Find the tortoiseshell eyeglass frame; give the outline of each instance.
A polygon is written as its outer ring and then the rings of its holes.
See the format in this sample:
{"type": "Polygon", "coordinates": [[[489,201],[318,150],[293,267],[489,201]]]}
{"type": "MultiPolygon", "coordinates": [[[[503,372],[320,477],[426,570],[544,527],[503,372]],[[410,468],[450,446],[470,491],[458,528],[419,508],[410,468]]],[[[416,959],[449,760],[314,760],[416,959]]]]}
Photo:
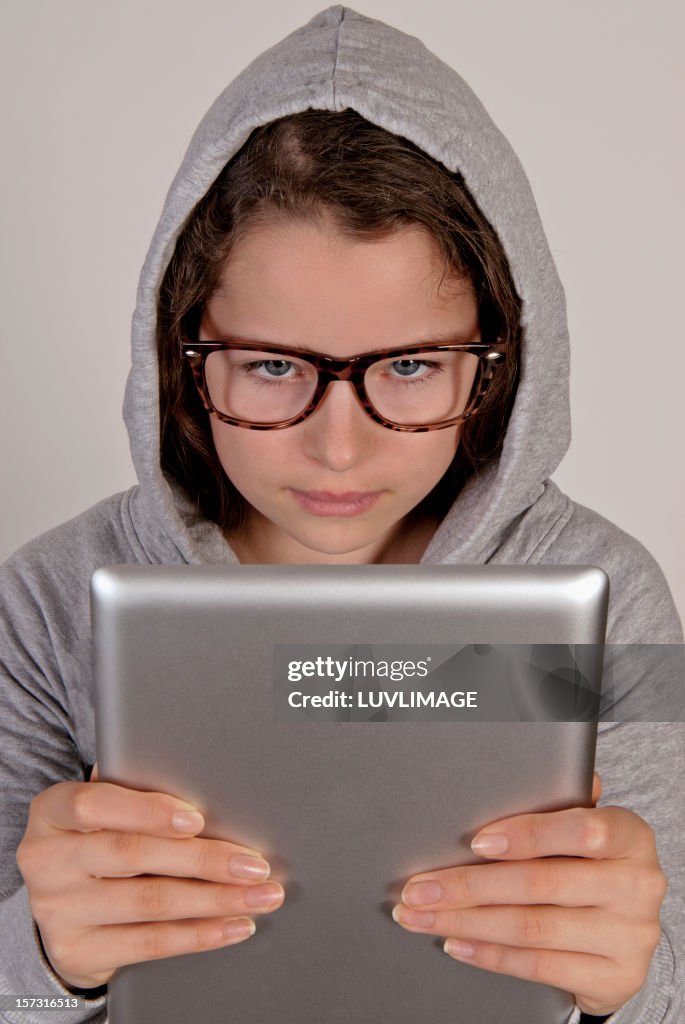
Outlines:
{"type": "Polygon", "coordinates": [[[190,365],[196,386],[206,411],[221,421],[231,425],[256,430],[283,429],[300,423],[315,411],[323,399],[329,384],[335,381],[348,381],[353,385],[358,401],[370,418],[389,429],[404,432],[425,432],[447,428],[461,423],[474,415],[489,387],[497,368],[506,358],[507,346],[503,344],[473,343],[444,344],[428,343],[400,348],[380,349],[343,359],[337,359],[321,353],[260,342],[228,341],[193,341],[183,337],[180,343],[181,355],[190,365]],[[479,356],[479,366],[466,407],[459,416],[433,423],[416,425],[397,424],[381,416],[371,404],[364,387],[364,376],[368,368],[378,360],[441,351],[462,351],[479,356]],[[257,423],[233,417],[217,409],[211,401],[206,381],[205,368],[206,359],[212,352],[231,349],[265,352],[308,362],[318,371],[318,382],[311,400],[298,415],[287,420],[273,423],[257,423]]]}

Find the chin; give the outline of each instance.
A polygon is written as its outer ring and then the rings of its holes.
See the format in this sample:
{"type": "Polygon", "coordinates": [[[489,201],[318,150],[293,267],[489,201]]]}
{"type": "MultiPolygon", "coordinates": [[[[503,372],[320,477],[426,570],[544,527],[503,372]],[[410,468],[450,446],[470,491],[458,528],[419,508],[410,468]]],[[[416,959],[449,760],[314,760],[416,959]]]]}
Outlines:
{"type": "Polygon", "coordinates": [[[373,537],[360,539],[334,537],[324,538],[315,538],[291,535],[294,540],[303,547],[322,554],[350,554],[373,545],[377,538],[373,537]]]}
{"type": "Polygon", "coordinates": [[[313,553],[324,555],[338,556],[351,555],[357,552],[362,551],[380,542],[386,534],[387,530],[380,533],[357,533],[340,529],[333,529],[324,534],[315,535],[288,531],[290,537],[300,545],[313,553]]]}

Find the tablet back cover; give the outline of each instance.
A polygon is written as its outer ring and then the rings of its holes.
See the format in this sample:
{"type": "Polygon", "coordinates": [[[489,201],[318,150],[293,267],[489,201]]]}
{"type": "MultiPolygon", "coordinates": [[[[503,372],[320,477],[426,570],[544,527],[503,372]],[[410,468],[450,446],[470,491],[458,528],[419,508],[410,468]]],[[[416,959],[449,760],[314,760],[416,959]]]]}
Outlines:
{"type": "Polygon", "coordinates": [[[205,837],[229,840],[261,850],[286,890],[285,904],[272,915],[255,915],[257,933],[244,943],[218,950],[125,966],[109,981],[109,1024],[220,1024],[235,1019],[247,1024],[368,1024],[376,1020],[407,1024],[503,1019],[509,1024],[562,1024],[573,1005],[568,993],[459,964],[443,954],[441,938],[407,933],[389,916],[410,874],[478,861],[469,848],[470,837],[487,822],[509,814],[589,804],[596,725],[583,709],[584,721],[516,721],[516,716],[549,717],[549,694],[569,679],[555,662],[562,650],[584,651],[584,681],[597,691],[602,660],[586,655],[601,649],[606,612],[606,577],[597,570],[422,566],[308,567],[239,566],[234,568],[128,567],[97,571],[93,585],[99,778],[138,789],[168,792],[194,803],[206,816],[205,837]],[[349,677],[354,663],[415,664],[432,658],[431,674],[420,685],[440,693],[485,691],[481,679],[488,674],[488,707],[454,709],[365,707],[361,695],[413,690],[420,682],[349,677]],[[325,694],[351,693],[349,707],[290,707],[287,696],[313,688],[325,694]],[[317,652],[340,665],[326,678],[287,679],[287,667],[316,659],[317,652]]]}

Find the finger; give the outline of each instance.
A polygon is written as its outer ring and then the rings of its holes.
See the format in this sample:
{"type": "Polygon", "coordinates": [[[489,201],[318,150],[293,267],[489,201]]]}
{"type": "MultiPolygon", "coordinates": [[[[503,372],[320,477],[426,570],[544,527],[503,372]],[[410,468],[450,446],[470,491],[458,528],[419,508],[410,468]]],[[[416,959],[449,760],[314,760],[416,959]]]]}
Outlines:
{"type": "Polygon", "coordinates": [[[270,873],[270,864],[261,857],[244,853],[243,847],[225,841],[192,837],[182,844],[170,839],[134,833],[103,830],[86,836],[74,836],[73,855],[79,859],[78,868],[94,877],[128,877],[144,874],[201,879],[220,883],[231,882],[253,884],[265,881],[270,873]]]}
{"type": "Polygon", "coordinates": [[[249,918],[242,917],[226,919],[204,919],[131,925],[115,925],[89,930],[70,954],[74,962],[89,963],[89,974],[109,978],[115,969],[128,964],[192,953],[235,944],[248,938],[255,933],[255,922],[249,918]]]}
{"type": "Polygon", "coordinates": [[[625,918],[594,908],[579,909],[541,906],[531,907],[482,907],[457,911],[434,912],[407,908],[404,904],[398,904],[393,911],[393,919],[407,930],[443,936],[458,936],[467,939],[500,944],[520,948],[550,949],[606,956],[611,956],[632,950],[632,936],[627,944],[621,937],[625,932],[625,918]]]}
{"type": "Polygon", "coordinates": [[[635,856],[655,855],[654,834],[645,821],[631,811],[616,807],[600,808],[574,808],[562,811],[520,815],[491,824],[477,834],[471,844],[473,851],[481,856],[514,859],[529,859],[551,856],[569,856],[616,859],[635,856]]]}
{"type": "Polygon", "coordinates": [[[597,805],[602,793],[602,784],[601,779],[598,773],[594,771],[593,776],[593,780],[591,800],[593,806],[597,805]]]}
{"type": "MultiPolygon", "coordinates": [[[[284,897],[283,886],[273,881],[255,886],[220,885],[216,883],[151,876],[144,876],[134,879],[98,879],[82,890],[82,900],[88,904],[88,924],[103,925],[238,916],[247,914],[272,912],[282,904],[284,897]]],[[[75,904],[72,912],[83,919],[82,907],[75,904]]]]}
{"type": "Polygon", "coordinates": [[[90,777],[89,781],[93,782],[98,781],[98,769],[97,762],[95,762],[90,777]]]}
{"type": "Polygon", "coordinates": [[[413,876],[402,891],[401,899],[408,907],[446,910],[480,906],[522,904],[528,905],[549,904],[572,907],[603,906],[609,909],[617,909],[640,898],[639,875],[631,861],[606,861],[550,857],[530,861],[489,863],[444,869],[439,871],[413,876]]]}
{"type": "Polygon", "coordinates": [[[490,971],[540,983],[571,992],[597,993],[597,1001],[591,1012],[598,1014],[612,1013],[628,999],[633,992],[612,989],[616,982],[616,966],[609,958],[587,954],[538,949],[519,949],[496,944],[448,938],[442,948],[454,959],[490,971]]]}
{"type": "Polygon", "coordinates": [[[32,835],[46,835],[53,829],[86,832],[104,829],[145,833],[179,838],[200,832],[204,827],[204,818],[193,805],[167,794],[139,791],[104,782],[90,783],[65,782],[56,784],[35,797],[31,805],[28,827],[32,835]]]}

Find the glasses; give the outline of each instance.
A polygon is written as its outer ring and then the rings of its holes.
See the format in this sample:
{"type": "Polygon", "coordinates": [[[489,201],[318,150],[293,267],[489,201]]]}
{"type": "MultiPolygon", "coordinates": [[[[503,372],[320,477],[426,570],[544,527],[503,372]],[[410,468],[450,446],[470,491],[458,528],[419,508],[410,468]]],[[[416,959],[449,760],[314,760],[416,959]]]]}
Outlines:
{"type": "Polygon", "coordinates": [[[497,367],[505,361],[505,344],[424,344],[402,348],[382,349],[340,360],[321,353],[256,342],[232,341],[193,341],[181,339],[181,356],[188,361],[205,409],[221,421],[236,426],[257,430],[282,429],[300,423],[319,407],[331,382],[346,381],[352,384],[359,402],[371,419],[392,430],[416,432],[443,429],[461,423],[475,414],[491,383],[497,367]]]}

